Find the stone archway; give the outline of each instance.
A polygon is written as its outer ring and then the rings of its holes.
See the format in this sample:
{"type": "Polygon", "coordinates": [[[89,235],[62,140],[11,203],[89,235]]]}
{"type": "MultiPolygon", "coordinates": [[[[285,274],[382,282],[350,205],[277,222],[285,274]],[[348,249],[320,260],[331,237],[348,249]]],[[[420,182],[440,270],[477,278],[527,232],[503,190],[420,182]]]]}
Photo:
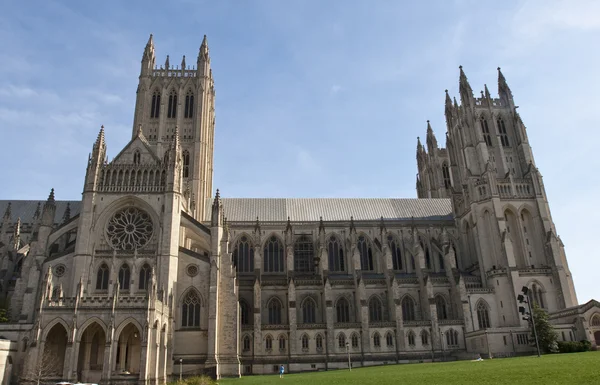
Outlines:
{"type": "Polygon", "coordinates": [[[115,371],[117,374],[126,375],[135,374],[139,375],[141,358],[141,334],[137,327],[132,322],[121,331],[119,336],[117,348],[115,352],[115,371]]]}
{"type": "Polygon", "coordinates": [[[94,322],[87,327],[83,333],[80,344],[77,371],[77,377],[80,382],[91,383],[99,383],[102,378],[104,363],[104,357],[106,342],[106,336],[103,328],[98,323],[94,322]]]}
{"type": "Polygon", "coordinates": [[[44,377],[61,379],[63,375],[63,372],[68,335],[67,331],[61,323],[58,323],[52,327],[48,333],[45,340],[43,353],[38,362],[36,370],[44,377]]]}
{"type": "Polygon", "coordinates": [[[600,330],[599,330],[595,332],[594,331],[594,336],[595,342],[597,346],[600,346],[600,330]]]}

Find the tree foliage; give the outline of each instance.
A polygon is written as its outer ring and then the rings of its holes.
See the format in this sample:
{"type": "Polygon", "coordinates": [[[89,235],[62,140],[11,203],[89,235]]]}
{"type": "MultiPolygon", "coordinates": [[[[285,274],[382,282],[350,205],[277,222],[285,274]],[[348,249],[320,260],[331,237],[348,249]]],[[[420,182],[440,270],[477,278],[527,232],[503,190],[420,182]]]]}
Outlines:
{"type": "MultiPolygon", "coordinates": [[[[533,311],[540,350],[546,353],[553,353],[558,351],[558,343],[557,345],[558,335],[549,321],[547,312],[536,304],[533,304],[533,311]]],[[[534,336],[532,330],[532,340],[535,344],[534,336]]]]}

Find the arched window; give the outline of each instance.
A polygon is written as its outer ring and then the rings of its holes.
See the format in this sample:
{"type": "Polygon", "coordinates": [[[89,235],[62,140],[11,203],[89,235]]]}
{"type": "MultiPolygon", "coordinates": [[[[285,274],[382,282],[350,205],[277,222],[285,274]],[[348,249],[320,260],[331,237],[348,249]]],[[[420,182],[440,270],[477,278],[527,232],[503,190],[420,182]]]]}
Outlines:
{"type": "Polygon", "coordinates": [[[286,347],[286,339],[284,335],[280,335],[278,339],[279,343],[279,350],[281,351],[285,351],[286,347]]]}
{"type": "Polygon", "coordinates": [[[477,306],[477,312],[479,329],[483,329],[490,328],[491,324],[490,326],[489,310],[487,305],[484,301],[480,301],[477,306]]]}
{"type": "Polygon", "coordinates": [[[316,349],[319,351],[323,349],[323,338],[321,334],[318,334],[316,337],[316,349]]]}
{"type": "Polygon", "coordinates": [[[440,320],[444,320],[448,319],[448,315],[447,308],[446,300],[441,295],[437,295],[436,297],[435,295],[435,301],[438,319],[440,320]]]}
{"type": "Polygon", "coordinates": [[[481,123],[483,137],[485,142],[487,146],[491,147],[492,145],[490,133],[488,124],[486,119],[482,116],[480,119],[480,123],[481,123]]]}
{"type": "Polygon", "coordinates": [[[309,349],[309,337],[305,334],[303,334],[301,339],[302,347],[303,350],[306,351],[309,349]]]}
{"type": "Polygon", "coordinates": [[[349,310],[349,306],[348,302],[345,298],[341,298],[337,301],[336,306],[336,319],[338,323],[346,323],[350,322],[349,310]]]}
{"type": "Polygon", "coordinates": [[[423,330],[421,333],[421,342],[423,346],[428,345],[429,341],[429,336],[427,331],[423,330]]]}
{"type": "Polygon", "coordinates": [[[194,109],[194,96],[193,91],[189,90],[186,95],[185,102],[184,114],[184,118],[191,118],[193,117],[194,109]]]}
{"type": "Polygon", "coordinates": [[[533,284],[528,294],[529,294],[529,298],[531,302],[537,304],[540,308],[544,308],[545,306],[544,307],[543,293],[541,287],[535,284],[533,284]]]}
{"type": "Polygon", "coordinates": [[[340,333],[338,336],[338,347],[340,348],[344,348],[346,343],[346,338],[344,333],[340,333]]]}
{"type": "Polygon", "coordinates": [[[405,296],[402,301],[402,311],[403,321],[414,321],[415,319],[415,306],[414,301],[411,297],[407,296],[405,296]]]}
{"type": "Polygon", "coordinates": [[[96,287],[97,290],[108,290],[109,274],[109,269],[107,265],[106,264],[102,264],[99,268],[97,272],[97,276],[96,287]]]}
{"type": "Polygon", "coordinates": [[[497,123],[500,134],[500,138],[502,146],[505,147],[509,147],[509,140],[505,124],[502,118],[498,118],[497,123]]]}
{"type": "Polygon", "coordinates": [[[267,351],[271,351],[272,349],[272,344],[273,338],[269,335],[268,334],[265,338],[265,348],[267,351]]]}
{"type": "Polygon", "coordinates": [[[452,347],[456,347],[459,345],[458,338],[458,332],[452,329],[451,329],[446,332],[446,338],[447,346],[452,347]]]}
{"type": "Polygon", "coordinates": [[[133,163],[136,164],[140,164],[141,160],[141,154],[139,150],[136,150],[133,155],[133,163]]]}
{"type": "Polygon", "coordinates": [[[313,272],[315,267],[314,264],[314,246],[312,240],[307,236],[304,235],[297,239],[294,245],[294,270],[297,272],[313,272]]]}
{"type": "Polygon", "coordinates": [[[402,255],[400,245],[391,234],[389,234],[387,240],[388,238],[388,245],[390,249],[392,257],[393,269],[394,270],[402,270],[403,266],[402,261],[402,255]]]}
{"type": "Polygon", "coordinates": [[[450,174],[448,164],[446,163],[445,162],[442,166],[442,171],[444,183],[444,185],[446,189],[450,189],[452,185],[451,182],[450,174]]]}
{"type": "Polygon", "coordinates": [[[427,269],[431,269],[431,260],[429,248],[425,247],[423,243],[421,243],[421,247],[424,249],[425,257],[425,261],[426,267],[427,269]]]}
{"type": "Polygon", "coordinates": [[[247,335],[246,335],[243,340],[243,351],[250,351],[251,347],[251,341],[249,336],[247,335]]]}
{"type": "Polygon", "coordinates": [[[382,307],[381,301],[378,298],[374,297],[370,299],[369,304],[369,321],[372,322],[380,322],[383,320],[382,307]]]}
{"type": "Polygon", "coordinates": [[[600,315],[597,314],[592,317],[591,324],[593,326],[600,326],[600,315]]]}
{"type": "Polygon", "coordinates": [[[188,178],[189,176],[190,156],[189,151],[185,150],[182,155],[183,165],[183,176],[184,178],[188,178]]]}
{"type": "Polygon", "coordinates": [[[59,300],[60,294],[59,287],[55,287],[52,292],[51,299],[55,301],[59,300]]]}
{"type": "Polygon", "coordinates": [[[128,265],[127,264],[123,264],[120,269],[118,277],[119,283],[120,288],[124,290],[129,290],[130,286],[130,269],[128,265]]]}
{"type": "Polygon", "coordinates": [[[373,336],[373,346],[377,348],[379,348],[381,345],[381,338],[378,332],[375,332],[373,336]]]}
{"type": "Polygon", "coordinates": [[[244,234],[240,239],[236,245],[233,252],[233,260],[236,267],[237,272],[241,272],[246,273],[254,272],[254,251],[251,243],[249,239],[244,234]]]}
{"type": "Polygon", "coordinates": [[[268,273],[279,272],[284,272],[284,250],[282,245],[278,238],[273,235],[265,244],[263,257],[264,261],[264,272],[268,273]]]}
{"type": "Polygon", "coordinates": [[[331,236],[328,242],[328,252],[329,270],[333,272],[341,272],[345,271],[344,255],[342,246],[338,240],[335,236],[331,236]]]}
{"type": "Polygon", "coordinates": [[[139,284],[138,286],[139,290],[148,290],[150,286],[152,270],[149,264],[144,264],[140,270],[139,277],[139,284]]]}
{"type": "Polygon", "coordinates": [[[267,307],[268,309],[268,324],[273,325],[277,325],[282,324],[281,319],[282,306],[280,301],[276,298],[272,298],[269,302],[267,307]]]}
{"type": "Polygon", "coordinates": [[[445,268],[443,255],[440,253],[438,253],[438,261],[440,270],[444,270],[445,268]]]}
{"type": "Polygon", "coordinates": [[[353,348],[358,348],[359,346],[359,339],[358,334],[354,333],[353,333],[351,337],[351,343],[353,348]]]}
{"type": "Polygon", "coordinates": [[[311,324],[316,322],[316,306],[314,301],[311,297],[307,297],[302,304],[303,322],[303,323],[307,324],[311,324]]]}
{"type": "Polygon", "coordinates": [[[159,118],[160,110],[160,101],[161,97],[160,92],[157,90],[153,92],[151,104],[150,118],[159,118]]]}
{"type": "Polygon", "coordinates": [[[409,331],[407,335],[408,343],[409,346],[414,346],[415,344],[415,335],[413,331],[409,331]]]}
{"type": "Polygon", "coordinates": [[[243,300],[239,302],[240,308],[240,321],[242,325],[249,325],[250,323],[250,311],[248,304],[244,301],[243,300]]]}
{"type": "Polygon", "coordinates": [[[200,327],[200,309],[201,303],[200,299],[198,295],[194,290],[190,290],[183,300],[182,305],[182,327],[200,327]]]}
{"type": "Polygon", "coordinates": [[[392,334],[393,333],[387,332],[386,335],[386,343],[387,347],[393,347],[394,345],[394,340],[392,334]]]}
{"type": "Polygon", "coordinates": [[[168,118],[176,118],[177,104],[177,94],[175,90],[172,90],[169,96],[168,103],[167,119],[168,118]]]}
{"type": "Polygon", "coordinates": [[[374,270],[373,256],[372,253],[372,249],[367,239],[363,236],[359,236],[357,244],[357,247],[360,254],[361,260],[361,270],[372,271],[374,270]]]}

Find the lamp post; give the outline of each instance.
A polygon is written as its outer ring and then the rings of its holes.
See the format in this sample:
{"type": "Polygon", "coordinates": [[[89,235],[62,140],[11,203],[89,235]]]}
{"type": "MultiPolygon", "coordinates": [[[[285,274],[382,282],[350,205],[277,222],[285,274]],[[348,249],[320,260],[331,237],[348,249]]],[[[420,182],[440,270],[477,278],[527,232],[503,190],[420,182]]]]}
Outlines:
{"type": "Polygon", "coordinates": [[[517,300],[521,303],[526,303],[529,311],[527,312],[524,306],[519,306],[519,312],[523,315],[522,319],[531,322],[533,330],[536,346],[538,358],[541,356],[539,345],[537,332],[536,328],[534,315],[531,306],[529,299],[527,298],[527,294],[530,289],[526,286],[522,286],[522,294],[517,296],[517,300]]]}
{"type": "Polygon", "coordinates": [[[181,383],[182,381],[182,361],[183,361],[181,357],[179,360],[180,367],[179,380],[181,383]]]}
{"type": "Polygon", "coordinates": [[[350,342],[346,341],[346,345],[345,343],[348,359],[348,365],[350,372],[352,368],[351,366],[351,362],[349,350],[349,343],[350,342]]]}

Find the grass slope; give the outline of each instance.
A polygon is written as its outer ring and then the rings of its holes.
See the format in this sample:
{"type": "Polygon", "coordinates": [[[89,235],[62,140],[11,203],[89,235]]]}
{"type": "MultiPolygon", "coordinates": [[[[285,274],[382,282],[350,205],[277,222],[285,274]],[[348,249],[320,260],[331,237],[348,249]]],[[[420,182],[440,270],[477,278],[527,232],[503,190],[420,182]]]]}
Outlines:
{"type": "Polygon", "coordinates": [[[276,375],[249,376],[238,379],[226,379],[219,381],[219,385],[267,385],[271,384],[300,385],[335,385],[408,384],[412,385],[427,384],[475,384],[479,385],[492,384],[528,385],[541,384],[600,384],[600,352],[588,352],[557,355],[547,355],[540,357],[526,357],[486,360],[482,362],[461,361],[457,362],[392,365],[353,369],[351,372],[347,370],[338,370],[325,372],[296,374],[286,374],[282,380],[276,375]]]}

